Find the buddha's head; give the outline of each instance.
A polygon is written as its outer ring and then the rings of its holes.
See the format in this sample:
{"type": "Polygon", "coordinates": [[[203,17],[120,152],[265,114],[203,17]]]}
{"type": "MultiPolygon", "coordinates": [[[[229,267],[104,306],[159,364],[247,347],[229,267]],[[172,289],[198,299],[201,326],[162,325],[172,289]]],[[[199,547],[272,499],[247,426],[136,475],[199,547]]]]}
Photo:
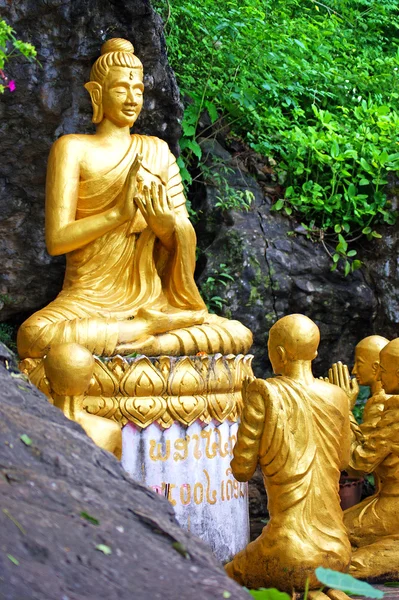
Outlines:
{"type": "Polygon", "coordinates": [[[379,335],[373,335],[365,338],[358,343],[355,349],[355,361],[352,373],[356,378],[359,385],[370,386],[379,378],[379,359],[381,350],[389,343],[389,340],[379,335]]]}
{"type": "Polygon", "coordinates": [[[94,64],[91,70],[89,82],[85,84],[85,88],[90,92],[93,110],[93,122],[99,124],[105,117],[119,127],[133,126],[141,110],[143,102],[143,65],[134,53],[134,47],[129,41],[118,38],[113,38],[104,43],[101,49],[101,55],[94,64]]]}
{"type": "Polygon", "coordinates": [[[382,386],[387,394],[399,394],[399,337],[390,342],[381,350],[380,357],[380,377],[382,386]]]}
{"type": "Polygon", "coordinates": [[[300,361],[312,361],[317,355],[317,351],[320,340],[320,333],[316,324],[306,316],[299,314],[292,314],[284,317],[277,321],[269,331],[268,350],[269,358],[272,364],[273,370],[276,375],[284,374],[286,365],[293,362],[300,361]]]}

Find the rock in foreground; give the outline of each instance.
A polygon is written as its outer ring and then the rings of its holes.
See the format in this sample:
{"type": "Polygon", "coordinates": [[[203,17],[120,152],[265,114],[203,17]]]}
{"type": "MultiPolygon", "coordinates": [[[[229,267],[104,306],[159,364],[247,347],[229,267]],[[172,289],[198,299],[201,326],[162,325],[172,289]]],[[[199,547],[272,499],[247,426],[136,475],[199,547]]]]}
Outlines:
{"type": "Polygon", "coordinates": [[[59,410],[50,405],[45,397],[28,383],[13,369],[4,346],[0,345],[0,593],[0,597],[9,600],[147,600],[222,599],[226,597],[245,600],[249,595],[225,575],[223,570],[203,543],[179,528],[175,520],[172,507],[165,499],[130,479],[113,456],[97,448],[77,424],[67,420],[59,410]]]}

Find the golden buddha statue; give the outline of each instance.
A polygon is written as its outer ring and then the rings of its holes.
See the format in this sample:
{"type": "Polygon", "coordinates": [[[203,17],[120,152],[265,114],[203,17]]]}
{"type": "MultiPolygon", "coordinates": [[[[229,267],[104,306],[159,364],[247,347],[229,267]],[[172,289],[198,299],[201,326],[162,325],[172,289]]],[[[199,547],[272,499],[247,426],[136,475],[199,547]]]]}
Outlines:
{"type": "Polygon", "coordinates": [[[96,134],[92,135],[64,135],[54,143],[49,159],[46,192],[46,244],[51,255],[65,254],[67,263],[63,289],[53,302],[27,319],[20,328],[17,341],[20,358],[37,358],[45,356],[49,349],[59,344],[77,343],[99,356],[126,355],[137,351],[148,356],[169,355],[192,355],[198,352],[230,354],[246,353],[252,343],[252,333],[239,322],[209,314],[194,281],[196,237],[187,213],[179,169],[166,143],[158,138],[130,133],[143,105],[143,68],[130,42],[122,39],[110,39],[102,47],[102,54],[92,67],[90,80],[85,86],[91,97],[96,134]]]}
{"type": "Polygon", "coordinates": [[[231,467],[237,480],[246,481],[250,479],[259,463],[262,469],[268,500],[270,519],[261,536],[234,557],[225,567],[228,574],[238,582],[250,588],[274,587],[287,592],[304,590],[307,578],[311,589],[321,588],[314,573],[315,567],[322,566],[341,571],[349,568],[351,549],[344,525],[338,490],[340,471],[348,465],[350,450],[350,428],[347,396],[340,388],[313,377],[311,364],[317,353],[320,336],[318,327],[306,316],[294,314],[282,318],[271,327],[268,344],[269,357],[276,377],[265,380],[257,379],[248,384],[244,392],[244,407],[231,467]]]}
{"type": "MultiPolygon", "coordinates": [[[[378,373],[369,376],[369,386],[372,382],[372,376],[381,380],[382,390],[376,385],[371,387],[375,392],[366,407],[364,421],[360,428],[361,435],[356,435],[352,445],[351,468],[364,473],[374,473],[376,488],[375,494],[344,512],[344,520],[353,549],[350,572],[354,577],[376,580],[399,577],[399,528],[398,524],[399,502],[399,338],[388,343],[383,337],[370,343],[367,353],[372,358],[372,345],[381,347],[378,373]]],[[[355,376],[359,377],[358,368],[355,376]]]]}

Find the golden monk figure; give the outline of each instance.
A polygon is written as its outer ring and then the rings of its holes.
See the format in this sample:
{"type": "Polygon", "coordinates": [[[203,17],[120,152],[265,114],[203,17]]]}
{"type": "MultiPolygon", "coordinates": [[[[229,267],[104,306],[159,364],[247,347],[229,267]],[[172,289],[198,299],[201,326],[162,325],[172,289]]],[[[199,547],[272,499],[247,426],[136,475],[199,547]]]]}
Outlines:
{"type": "Polygon", "coordinates": [[[252,344],[252,333],[240,323],[209,314],[194,282],[196,237],[187,213],[179,169],[166,143],[158,138],[129,133],[143,105],[143,68],[130,42],[122,39],[110,39],[102,46],[102,53],[92,68],[90,80],[85,86],[91,97],[96,134],[92,135],[64,135],[54,143],[49,159],[46,192],[46,240],[49,253],[53,255],[66,254],[67,263],[63,289],[55,300],[24,322],[18,333],[18,352],[22,358],[42,357],[56,344],[77,343],[97,355],[108,356],[138,352],[148,355],[192,355],[200,351],[225,354],[246,352],[252,344]]]}
{"type": "Polygon", "coordinates": [[[380,378],[379,363],[380,352],[389,342],[389,340],[379,335],[373,335],[365,338],[358,343],[355,349],[355,361],[352,373],[356,378],[357,384],[370,387],[371,395],[365,405],[363,415],[363,428],[372,426],[376,419],[379,419],[384,408],[384,403],[387,397],[382,385],[380,378]]]}
{"type": "Polygon", "coordinates": [[[354,551],[349,572],[356,577],[374,580],[399,577],[399,526],[398,522],[399,508],[399,395],[388,394],[399,394],[399,338],[384,344],[384,337],[375,343],[382,346],[379,358],[379,375],[383,389],[375,388],[377,394],[366,407],[364,423],[359,427],[360,435],[356,434],[352,445],[351,468],[364,473],[373,473],[375,477],[376,490],[374,495],[365,499],[357,505],[344,512],[344,519],[354,551]]]}
{"type": "Polygon", "coordinates": [[[350,427],[347,395],[336,386],[315,378],[312,373],[312,360],[316,357],[320,336],[318,327],[306,316],[294,314],[282,318],[271,327],[268,345],[269,357],[276,377],[265,380],[255,379],[247,386],[244,396],[244,409],[231,465],[235,477],[240,481],[250,480],[259,462],[262,470],[268,499],[269,520],[260,537],[235,556],[226,566],[227,573],[238,582],[250,588],[273,587],[289,592],[303,590],[309,577],[310,589],[321,588],[314,574],[315,567],[322,566],[341,571],[347,570],[350,563],[351,548],[344,525],[338,490],[341,470],[347,466],[350,453],[350,427]]]}

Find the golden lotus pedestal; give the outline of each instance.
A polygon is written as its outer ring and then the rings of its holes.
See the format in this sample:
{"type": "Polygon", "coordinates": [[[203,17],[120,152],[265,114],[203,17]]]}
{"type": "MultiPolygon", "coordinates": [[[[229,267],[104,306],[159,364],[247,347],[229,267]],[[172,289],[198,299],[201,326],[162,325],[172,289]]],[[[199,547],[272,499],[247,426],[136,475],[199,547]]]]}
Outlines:
{"type": "MultiPolygon", "coordinates": [[[[69,415],[54,393],[51,370],[44,359],[24,359],[20,366],[34,384],[40,389],[71,418],[79,421],[96,442],[104,447],[86,424],[91,415],[118,423],[122,428],[122,465],[133,477],[161,494],[166,495],[173,506],[180,524],[206,541],[220,560],[226,561],[247,545],[249,538],[248,501],[247,484],[237,482],[233,477],[230,465],[238,427],[237,421],[242,405],[241,390],[243,379],[253,376],[251,365],[253,356],[216,354],[190,357],[147,357],[143,356],[129,357],[94,358],[90,382],[82,398],[68,396],[71,402],[78,403],[85,415],[84,422],[74,416],[73,410],[69,415]]],[[[67,376],[73,377],[73,368],[67,376]]]]}

